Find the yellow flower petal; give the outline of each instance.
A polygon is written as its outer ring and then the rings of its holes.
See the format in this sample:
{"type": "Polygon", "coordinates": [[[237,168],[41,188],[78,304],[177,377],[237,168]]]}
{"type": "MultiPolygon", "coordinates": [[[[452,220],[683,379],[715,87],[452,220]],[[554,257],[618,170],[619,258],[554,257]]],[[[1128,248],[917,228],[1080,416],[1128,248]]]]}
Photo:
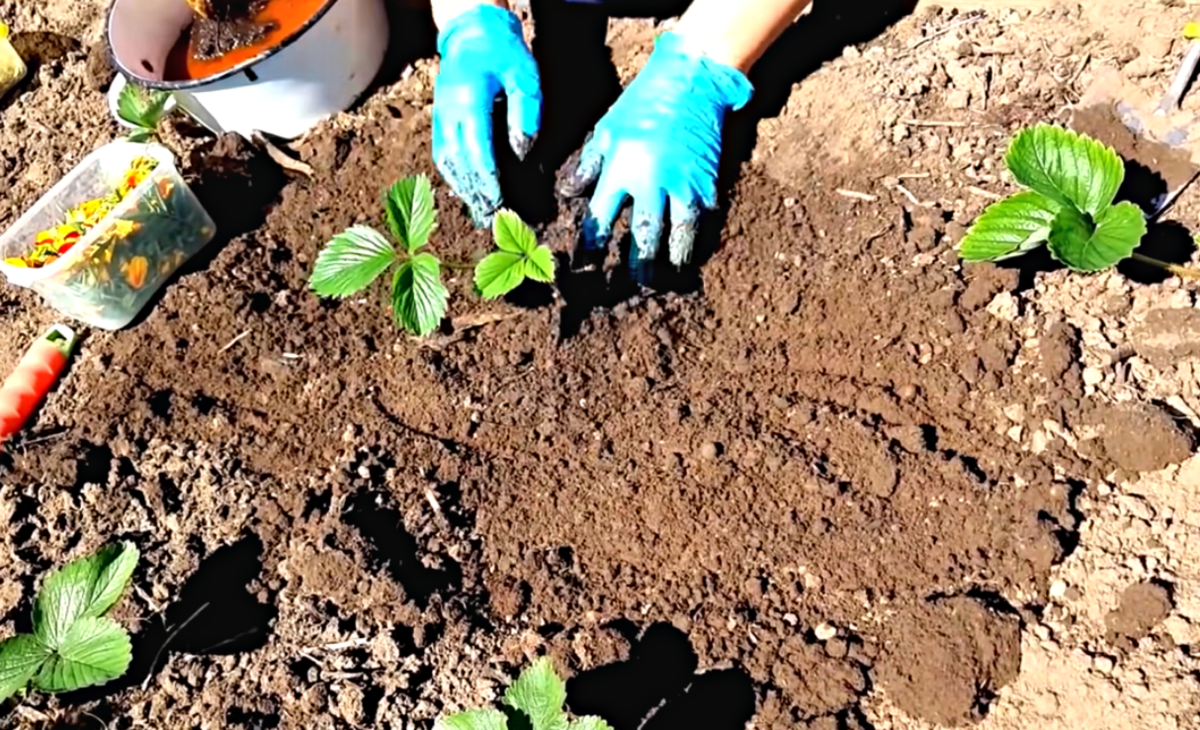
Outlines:
{"type": "Polygon", "coordinates": [[[1200,23],[1194,22],[1190,22],[1185,25],[1183,33],[1185,39],[1194,40],[1200,39],[1200,23]]]}

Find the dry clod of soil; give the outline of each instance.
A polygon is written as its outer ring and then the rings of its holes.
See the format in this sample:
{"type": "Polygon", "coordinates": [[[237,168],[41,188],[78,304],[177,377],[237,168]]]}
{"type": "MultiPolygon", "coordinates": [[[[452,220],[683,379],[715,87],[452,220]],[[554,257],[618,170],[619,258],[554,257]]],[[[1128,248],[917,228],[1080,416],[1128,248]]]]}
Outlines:
{"type": "Polygon", "coordinates": [[[960,596],[934,600],[893,617],[887,626],[884,656],[877,670],[877,677],[884,690],[895,705],[910,715],[943,725],[957,726],[982,719],[999,689],[1015,679],[1020,668],[1020,622],[1014,615],[997,612],[974,598],[960,596]]]}
{"type": "Polygon", "coordinates": [[[1183,462],[1191,456],[1196,446],[1194,437],[1186,425],[1161,408],[1147,405],[1128,407],[1108,407],[1101,409],[1097,415],[1103,445],[1108,458],[1121,468],[1133,472],[1152,472],[1183,462]]]}
{"type": "Polygon", "coordinates": [[[1163,369],[1171,369],[1180,361],[1186,358],[1200,357],[1200,309],[1190,308],[1154,309],[1146,315],[1146,319],[1131,331],[1130,336],[1135,351],[1152,364],[1163,369]]]}
{"type": "Polygon", "coordinates": [[[1150,635],[1153,630],[1170,615],[1174,605],[1171,586],[1153,580],[1130,585],[1122,594],[1119,606],[1105,615],[1106,639],[1119,648],[1129,651],[1136,647],[1136,642],[1150,635]]]}

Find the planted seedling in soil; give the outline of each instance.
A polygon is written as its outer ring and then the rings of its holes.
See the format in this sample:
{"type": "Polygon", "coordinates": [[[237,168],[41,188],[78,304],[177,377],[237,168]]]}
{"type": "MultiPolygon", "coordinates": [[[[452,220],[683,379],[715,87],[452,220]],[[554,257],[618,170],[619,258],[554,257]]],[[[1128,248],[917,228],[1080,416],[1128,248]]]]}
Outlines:
{"type": "Polygon", "coordinates": [[[172,95],[166,91],[146,89],[127,82],[118,95],[118,113],[121,119],[136,127],[126,136],[129,141],[141,143],[158,139],[160,135],[159,130],[162,121],[168,114],[167,107],[172,95]]]}
{"type": "Polygon", "coordinates": [[[127,588],[138,559],[138,552],[132,544],[123,543],[105,547],[93,554],[75,561],[47,576],[36,598],[32,617],[33,633],[18,635],[0,642],[0,702],[30,687],[51,693],[72,691],[109,682],[120,677],[127,671],[132,658],[130,637],[124,628],[106,615],[118,602],[127,588]]]}
{"type": "Polygon", "coordinates": [[[476,709],[439,717],[434,730],[507,730],[511,728],[529,728],[533,730],[612,730],[602,718],[592,716],[570,719],[565,709],[566,683],[557,675],[549,658],[543,657],[528,667],[506,691],[502,703],[503,709],[476,709]],[[514,720],[510,727],[510,718],[514,720]]]}
{"type": "Polygon", "coordinates": [[[1098,141],[1063,128],[1044,124],[1018,132],[1005,157],[1006,166],[1017,182],[1027,189],[989,206],[970,228],[959,247],[960,258],[968,262],[999,261],[1019,256],[1046,244],[1052,257],[1073,271],[1088,273],[1105,270],[1130,257],[1161,267],[1180,276],[1197,276],[1197,272],[1134,253],[1148,229],[1142,209],[1130,202],[1113,203],[1126,172],[1118,153],[1098,141]]]}
{"type": "MultiPolygon", "coordinates": [[[[395,242],[370,226],[354,226],[336,235],[319,253],[309,285],[320,298],[344,298],[360,293],[389,269],[393,270],[390,302],[394,320],[398,326],[417,336],[426,336],[437,328],[445,315],[449,293],[441,278],[443,261],[425,249],[436,226],[436,211],[430,181],[424,174],[406,178],[393,185],[384,197],[385,220],[395,242]]],[[[513,213],[501,210],[495,217],[494,235],[498,251],[484,258],[474,271],[477,291],[486,299],[493,299],[512,291],[527,278],[545,282],[554,281],[554,262],[548,247],[538,246],[534,232],[513,213]]],[[[466,268],[470,266],[450,263],[448,268],[466,268]]]]}

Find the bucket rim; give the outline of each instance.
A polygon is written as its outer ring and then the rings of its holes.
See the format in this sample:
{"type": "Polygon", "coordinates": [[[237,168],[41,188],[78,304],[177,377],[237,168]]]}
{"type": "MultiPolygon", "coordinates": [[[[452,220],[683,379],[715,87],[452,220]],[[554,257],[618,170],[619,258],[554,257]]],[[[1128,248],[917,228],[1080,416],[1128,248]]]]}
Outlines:
{"type": "Polygon", "coordinates": [[[124,65],[117,57],[112,43],[112,24],[116,9],[121,0],[113,0],[106,15],[104,36],[108,46],[107,50],[109,58],[113,65],[128,81],[149,89],[172,91],[187,90],[209,85],[244,72],[282,51],[290,46],[316,25],[339,0],[326,0],[306,22],[276,45],[264,50],[257,55],[219,73],[198,79],[189,79],[173,81],[149,79],[124,65]]]}

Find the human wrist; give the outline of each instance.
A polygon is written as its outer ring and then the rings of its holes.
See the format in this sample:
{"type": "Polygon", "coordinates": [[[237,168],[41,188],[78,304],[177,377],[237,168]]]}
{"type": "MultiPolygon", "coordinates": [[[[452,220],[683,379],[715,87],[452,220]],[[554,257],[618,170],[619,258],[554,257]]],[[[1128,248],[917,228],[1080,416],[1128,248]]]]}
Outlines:
{"type": "Polygon", "coordinates": [[[489,6],[509,10],[508,0],[433,0],[432,7],[434,22],[439,31],[444,31],[453,21],[482,6],[489,6]]]}
{"type": "Polygon", "coordinates": [[[662,54],[664,65],[672,63],[669,58],[683,59],[690,69],[697,69],[702,73],[696,77],[704,80],[695,90],[705,93],[706,97],[736,111],[745,106],[753,94],[753,86],[743,70],[732,64],[726,63],[713,57],[693,39],[676,31],[669,31],[660,35],[656,41],[654,54],[662,54]]]}

